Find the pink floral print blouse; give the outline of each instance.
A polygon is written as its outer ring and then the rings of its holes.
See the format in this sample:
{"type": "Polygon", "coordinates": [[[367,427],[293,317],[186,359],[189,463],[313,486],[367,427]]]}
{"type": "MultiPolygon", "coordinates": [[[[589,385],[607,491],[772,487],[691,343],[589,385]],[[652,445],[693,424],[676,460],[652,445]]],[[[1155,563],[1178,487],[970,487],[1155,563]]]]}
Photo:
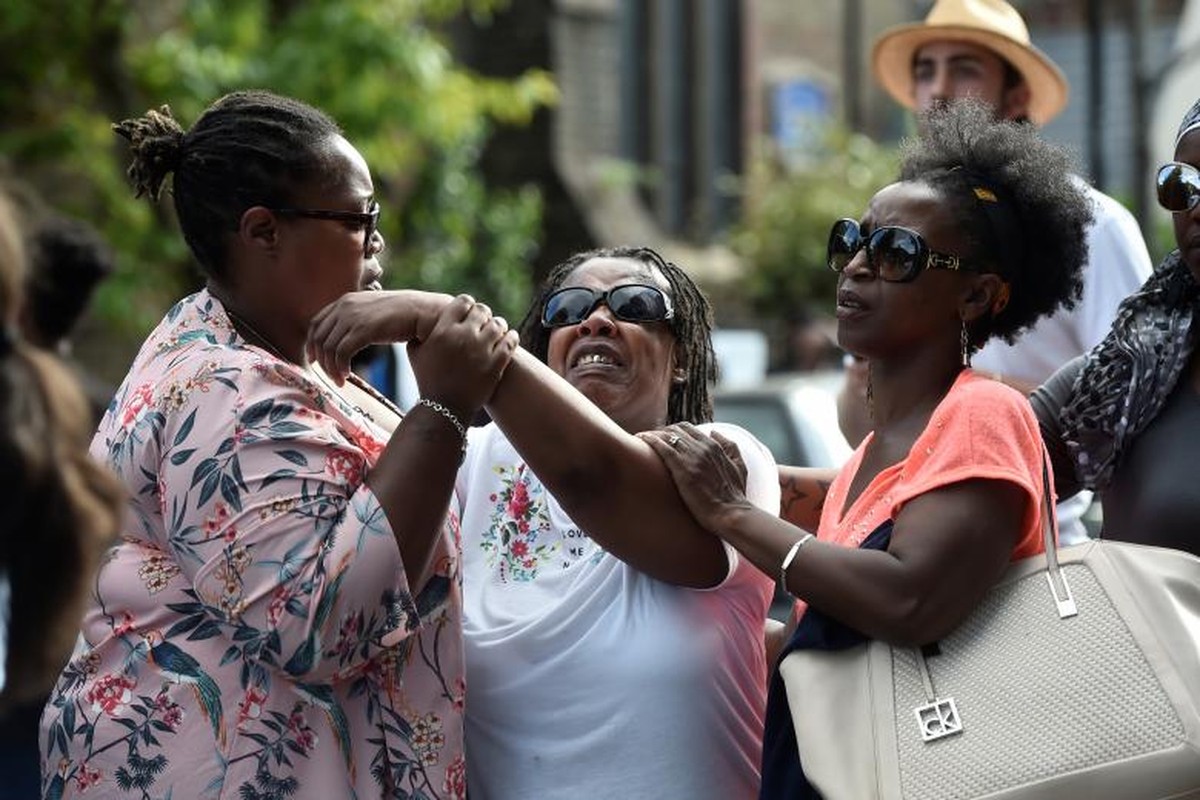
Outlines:
{"type": "Polygon", "coordinates": [[[121,476],[130,498],[122,535],[101,568],[78,645],[48,704],[42,718],[43,794],[50,798],[81,795],[152,798],[465,798],[465,774],[462,739],[463,681],[458,521],[450,516],[428,581],[415,597],[410,591],[389,522],[363,479],[386,445],[386,433],[303,370],[241,340],[217,300],[203,290],[176,305],[146,341],[95,436],[91,453],[121,476]]]}

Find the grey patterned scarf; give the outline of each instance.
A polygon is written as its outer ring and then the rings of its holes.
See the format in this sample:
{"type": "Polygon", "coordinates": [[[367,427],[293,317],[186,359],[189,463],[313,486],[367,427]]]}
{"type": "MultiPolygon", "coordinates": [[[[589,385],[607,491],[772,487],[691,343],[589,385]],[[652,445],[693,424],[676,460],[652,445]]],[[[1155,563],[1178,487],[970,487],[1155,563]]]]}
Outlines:
{"type": "Polygon", "coordinates": [[[1108,336],[1089,353],[1073,387],[1069,403],[1062,410],[1060,417],[1063,438],[1075,460],[1078,479],[1086,488],[1105,489],[1131,442],[1158,415],[1188,362],[1194,347],[1192,324],[1196,314],[1200,289],[1177,250],[1168,255],[1146,283],[1122,302],[1108,336]]]}

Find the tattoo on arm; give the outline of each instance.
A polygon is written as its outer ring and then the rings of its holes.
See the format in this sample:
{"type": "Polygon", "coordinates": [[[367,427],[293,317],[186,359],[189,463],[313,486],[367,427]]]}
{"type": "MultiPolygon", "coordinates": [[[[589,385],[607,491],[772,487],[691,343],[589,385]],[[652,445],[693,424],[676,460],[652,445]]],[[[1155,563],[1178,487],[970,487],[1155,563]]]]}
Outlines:
{"type": "Polygon", "coordinates": [[[801,527],[815,529],[819,521],[824,502],[830,485],[830,481],[788,476],[781,481],[781,518],[801,527]]]}

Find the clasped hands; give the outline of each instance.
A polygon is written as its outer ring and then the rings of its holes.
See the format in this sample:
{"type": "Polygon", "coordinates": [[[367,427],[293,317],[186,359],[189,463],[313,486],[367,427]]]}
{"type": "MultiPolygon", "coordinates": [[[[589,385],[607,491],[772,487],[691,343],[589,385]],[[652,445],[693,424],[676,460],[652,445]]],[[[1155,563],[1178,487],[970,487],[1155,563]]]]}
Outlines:
{"type": "Polygon", "coordinates": [[[338,383],[342,383],[350,372],[352,357],[368,345],[407,341],[409,358],[422,396],[447,406],[465,422],[487,402],[519,344],[518,334],[486,305],[465,294],[456,296],[412,290],[392,291],[364,291],[347,293],[318,312],[310,323],[305,354],[338,383]]]}

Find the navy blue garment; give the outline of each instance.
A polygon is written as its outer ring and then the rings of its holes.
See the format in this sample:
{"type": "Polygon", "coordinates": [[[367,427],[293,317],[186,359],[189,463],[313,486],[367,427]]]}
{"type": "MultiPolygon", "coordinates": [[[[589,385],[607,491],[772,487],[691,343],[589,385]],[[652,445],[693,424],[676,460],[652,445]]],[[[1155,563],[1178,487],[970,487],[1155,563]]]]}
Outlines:
{"type": "MultiPolygon", "coordinates": [[[[778,669],[779,662],[793,651],[810,649],[832,651],[847,649],[867,641],[868,637],[856,630],[833,619],[810,606],[801,618],[796,629],[781,653],[771,676],[765,721],[760,800],[821,800],[821,795],[808,782],[799,759],[797,741],[784,685],[778,669]]],[[[894,523],[889,519],[875,529],[860,545],[859,549],[885,550],[890,542],[894,523]]],[[[852,742],[847,742],[847,746],[857,746],[852,742]]]]}

